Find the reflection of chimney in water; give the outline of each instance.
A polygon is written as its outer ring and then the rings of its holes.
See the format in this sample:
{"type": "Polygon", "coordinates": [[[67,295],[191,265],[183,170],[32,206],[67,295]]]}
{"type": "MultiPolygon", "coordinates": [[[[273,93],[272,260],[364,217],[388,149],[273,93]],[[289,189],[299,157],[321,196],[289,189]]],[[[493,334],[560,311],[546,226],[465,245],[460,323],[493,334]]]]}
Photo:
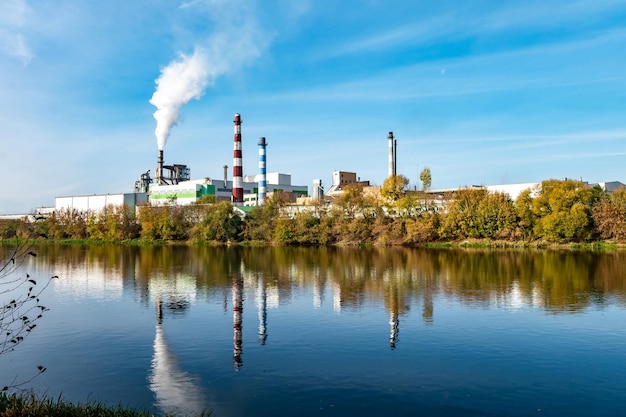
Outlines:
{"type": "Polygon", "coordinates": [[[163,317],[162,304],[160,297],[156,303],[157,319],[157,324],[162,324],[163,317]]]}
{"type": "Polygon", "coordinates": [[[234,349],[233,356],[235,369],[237,370],[243,366],[242,355],[242,325],[243,303],[243,278],[239,275],[235,275],[233,278],[232,293],[233,314],[234,344],[234,349]]]}
{"type": "Polygon", "coordinates": [[[321,308],[322,304],[323,284],[322,286],[321,278],[319,277],[315,277],[313,283],[313,304],[314,308],[321,308]]]}
{"type": "Polygon", "coordinates": [[[391,311],[389,325],[390,323],[390,347],[391,349],[395,349],[396,345],[397,340],[398,342],[399,322],[398,313],[396,309],[395,311],[391,311]]]}
{"type": "Polygon", "coordinates": [[[398,296],[398,291],[396,286],[392,283],[390,290],[390,322],[389,320],[390,328],[390,348],[394,350],[398,341],[399,325],[399,319],[398,296]]]}
{"type": "Polygon", "coordinates": [[[228,309],[228,294],[225,286],[223,289],[223,312],[226,313],[227,313],[228,309]]]}
{"type": "Polygon", "coordinates": [[[339,313],[341,310],[341,287],[337,282],[333,282],[333,308],[335,312],[339,313]]]}
{"type": "Polygon", "coordinates": [[[259,343],[264,346],[267,338],[267,295],[265,287],[265,284],[261,275],[259,275],[257,279],[257,304],[258,308],[259,328],[259,343]]]}

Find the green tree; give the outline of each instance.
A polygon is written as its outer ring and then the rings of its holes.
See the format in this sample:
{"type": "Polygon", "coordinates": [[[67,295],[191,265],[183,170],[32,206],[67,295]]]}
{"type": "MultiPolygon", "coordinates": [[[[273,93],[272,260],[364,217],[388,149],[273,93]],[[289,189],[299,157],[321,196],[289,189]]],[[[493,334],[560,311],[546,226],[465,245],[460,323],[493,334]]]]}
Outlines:
{"type": "Polygon", "coordinates": [[[140,226],[134,210],[125,205],[121,206],[108,205],[101,211],[97,213],[89,213],[87,220],[87,234],[90,239],[109,241],[122,241],[132,239],[139,237],[140,231],[140,226]]]}
{"type": "Polygon", "coordinates": [[[445,238],[510,238],[515,233],[517,218],[514,205],[508,194],[500,193],[490,193],[486,188],[466,188],[456,192],[453,200],[443,218],[439,231],[440,235],[445,238]]]}
{"type": "Polygon", "coordinates": [[[316,245],[321,243],[323,239],[321,232],[321,221],[319,213],[307,210],[296,213],[294,216],[296,240],[299,244],[306,245],[316,245]]]}
{"type": "Polygon", "coordinates": [[[408,178],[402,175],[392,175],[385,180],[381,189],[381,195],[385,198],[391,201],[395,201],[402,197],[406,192],[409,182],[408,178]]]}
{"type": "Polygon", "coordinates": [[[594,206],[592,210],[592,216],[595,226],[600,238],[609,240],[622,241],[626,241],[626,188],[622,187],[609,195],[605,194],[594,206]]]}
{"type": "Polygon", "coordinates": [[[533,237],[533,232],[536,222],[536,216],[533,210],[533,204],[532,189],[526,189],[519,194],[515,202],[515,207],[518,220],[518,232],[521,237],[525,239],[529,239],[533,237]]]}
{"type": "Polygon", "coordinates": [[[537,197],[533,201],[533,212],[537,220],[534,229],[534,233],[537,237],[556,242],[582,241],[590,238],[592,234],[591,207],[594,196],[593,191],[582,182],[573,180],[548,180],[542,182],[542,186],[537,197]]]}
{"type": "Polygon", "coordinates": [[[240,216],[235,213],[233,205],[229,202],[223,201],[218,203],[203,206],[200,220],[192,227],[190,238],[195,241],[208,241],[223,242],[223,243],[240,240],[240,235],[243,228],[243,222],[240,216]]]}
{"type": "Polygon", "coordinates": [[[363,195],[363,186],[358,184],[350,184],[343,187],[342,193],[335,202],[336,205],[342,209],[345,218],[351,219],[355,218],[356,214],[364,211],[365,205],[365,199],[363,195]]]}
{"type": "Polygon", "coordinates": [[[47,235],[45,237],[53,239],[85,239],[87,236],[87,219],[89,214],[90,213],[73,208],[67,208],[54,211],[50,216],[45,219],[46,227],[41,229],[46,231],[47,235]]]}
{"type": "Polygon", "coordinates": [[[141,207],[139,211],[139,221],[141,225],[141,238],[150,241],[176,241],[185,240],[188,238],[191,226],[185,208],[175,204],[162,206],[149,204],[141,207]]]}
{"type": "Polygon", "coordinates": [[[517,218],[515,206],[509,195],[505,193],[499,192],[492,193],[487,192],[479,203],[477,213],[477,225],[480,237],[494,239],[507,239],[514,236],[517,226],[517,218]]]}
{"type": "Polygon", "coordinates": [[[478,223],[478,210],[480,202],[487,196],[487,190],[483,188],[478,189],[470,188],[465,188],[457,191],[454,195],[453,200],[447,207],[447,212],[443,217],[439,231],[439,233],[444,239],[471,238],[477,238],[481,237],[480,230],[478,223]]]}
{"type": "Polygon", "coordinates": [[[438,230],[440,227],[440,215],[436,212],[430,211],[426,211],[421,213],[418,217],[408,220],[406,226],[406,235],[404,243],[411,245],[432,242],[438,240],[438,230]]]}
{"type": "Polygon", "coordinates": [[[414,194],[407,194],[400,198],[396,201],[392,208],[392,212],[397,214],[401,217],[414,217],[420,214],[425,208],[421,200],[417,195],[413,193],[414,194]]]}
{"type": "Polygon", "coordinates": [[[0,239],[12,239],[16,238],[19,230],[23,221],[21,220],[16,220],[12,219],[10,220],[0,220],[0,239]]]}
{"type": "Polygon", "coordinates": [[[244,240],[251,241],[271,242],[274,238],[277,218],[282,215],[282,209],[287,205],[288,201],[286,197],[283,193],[274,193],[265,199],[265,203],[261,206],[256,206],[252,208],[251,212],[247,214],[244,220],[242,235],[244,240]]]}
{"type": "Polygon", "coordinates": [[[430,168],[426,167],[421,171],[421,172],[419,176],[420,180],[422,183],[422,190],[425,192],[429,190],[431,186],[432,179],[431,172],[430,168]]]}
{"type": "Polygon", "coordinates": [[[277,219],[273,237],[274,241],[284,244],[294,244],[298,242],[298,238],[296,222],[292,219],[285,216],[277,219]]]}
{"type": "Polygon", "coordinates": [[[357,243],[372,242],[375,236],[374,231],[377,217],[383,215],[382,207],[378,203],[375,195],[365,194],[362,185],[350,185],[345,187],[342,194],[335,202],[335,207],[329,215],[332,216],[333,224],[333,232],[338,240],[349,243],[357,243]]]}

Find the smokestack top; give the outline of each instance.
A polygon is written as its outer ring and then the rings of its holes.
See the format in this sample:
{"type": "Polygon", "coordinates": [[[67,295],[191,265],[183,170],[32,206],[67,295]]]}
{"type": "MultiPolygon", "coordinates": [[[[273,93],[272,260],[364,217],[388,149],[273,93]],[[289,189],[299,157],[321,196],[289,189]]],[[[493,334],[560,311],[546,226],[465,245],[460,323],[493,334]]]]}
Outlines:
{"type": "Polygon", "coordinates": [[[240,124],[241,122],[241,117],[239,113],[236,113],[234,117],[234,123],[236,124],[240,124]]]}
{"type": "Polygon", "coordinates": [[[259,142],[258,144],[262,146],[266,146],[266,138],[264,137],[260,137],[259,142]]]}
{"type": "Polygon", "coordinates": [[[163,172],[164,160],[163,155],[164,153],[162,149],[159,149],[158,154],[157,162],[156,175],[156,179],[158,184],[162,184],[163,180],[163,172]]]}

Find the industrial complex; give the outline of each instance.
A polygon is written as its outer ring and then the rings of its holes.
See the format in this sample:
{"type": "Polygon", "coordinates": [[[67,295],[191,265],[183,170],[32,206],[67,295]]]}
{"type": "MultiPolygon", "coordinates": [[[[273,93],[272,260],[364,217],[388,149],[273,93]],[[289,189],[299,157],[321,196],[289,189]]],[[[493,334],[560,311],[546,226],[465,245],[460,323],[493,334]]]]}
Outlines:
{"type": "MultiPolygon", "coordinates": [[[[151,176],[150,170],[144,171],[135,183],[133,192],[120,194],[73,196],[56,197],[54,208],[42,209],[40,215],[52,210],[75,209],[83,211],[99,211],[110,205],[125,205],[132,208],[148,203],[155,205],[172,204],[186,205],[194,203],[208,196],[214,197],[215,201],[229,201],[239,207],[262,205],[266,197],[278,192],[285,193],[293,202],[299,197],[308,196],[308,185],[291,185],[291,174],[266,171],[266,158],[267,142],[265,137],[260,138],[258,144],[259,153],[258,174],[243,176],[242,137],[241,130],[242,118],[237,112],[234,117],[234,146],[232,170],[232,177],[229,178],[228,166],[224,165],[223,178],[218,179],[207,177],[192,180],[190,167],[184,164],[165,164],[163,148],[158,151],[157,164],[154,177],[151,176]]],[[[315,180],[313,189],[320,197],[321,180],[315,180]]]]}
{"type": "MultiPolygon", "coordinates": [[[[232,175],[229,179],[228,165],[224,165],[223,177],[218,179],[209,177],[191,179],[191,168],[184,164],[165,164],[163,147],[158,149],[157,164],[153,178],[149,169],[141,174],[135,182],[133,191],[128,193],[72,196],[56,197],[54,207],[41,207],[28,216],[44,216],[58,210],[73,210],[97,212],[108,206],[126,206],[132,209],[145,204],[160,205],[169,204],[188,205],[204,199],[211,201],[230,201],[244,213],[246,207],[263,205],[265,199],[275,193],[280,192],[294,203],[306,204],[312,200],[319,201],[326,197],[330,199],[342,193],[345,186],[355,184],[362,186],[368,193],[375,192],[380,193],[380,186],[370,186],[369,181],[362,181],[355,172],[338,171],[332,172],[332,184],[325,192],[321,179],[313,179],[311,195],[306,185],[292,185],[291,174],[275,172],[267,172],[267,142],[265,136],[258,139],[258,173],[253,175],[243,175],[241,115],[237,113],[234,117],[234,123],[232,175]]],[[[479,185],[468,188],[485,188],[489,191],[507,193],[514,200],[524,189],[539,190],[542,183],[525,183],[521,184],[493,185],[489,186],[479,185]]],[[[388,176],[397,175],[397,142],[392,131],[387,135],[388,145],[388,176]]],[[[586,185],[591,186],[598,185],[608,193],[625,186],[621,182],[613,181],[586,185]]],[[[443,202],[445,195],[453,194],[457,189],[427,190],[443,202]]],[[[0,215],[0,218],[14,218],[23,217],[28,215],[0,215]]]]}

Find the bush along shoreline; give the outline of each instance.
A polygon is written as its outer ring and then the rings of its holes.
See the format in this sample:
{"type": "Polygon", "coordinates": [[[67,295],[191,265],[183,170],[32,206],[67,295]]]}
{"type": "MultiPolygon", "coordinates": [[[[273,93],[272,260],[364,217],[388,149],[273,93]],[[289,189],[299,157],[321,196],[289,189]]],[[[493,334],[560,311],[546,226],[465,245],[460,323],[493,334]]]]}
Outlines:
{"type": "Polygon", "coordinates": [[[568,247],[575,249],[622,249],[626,241],[626,187],[607,194],[598,186],[590,188],[581,182],[572,180],[545,180],[539,189],[523,191],[514,201],[505,193],[491,193],[483,188],[466,188],[438,199],[426,193],[405,191],[407,181],[401,181],[401,177],[387,179],[379,194],[368,194],[358,185],[344,187],[343,194],[330,203],[322,202],[308,206],[290,206],[285,195],[276,192],[263,206],[254,207],[244,216],[229,202],[216,202],[206,199],[190,205],[145,205],[134,212],[128,208],[110,206],[97,213],[65,209],[33,222],[22,220],[0,220],[0,237],[3,241],[31,239],[59,242],[147,244],[168,243],[274,245],[344,245],[493,247],[531,248],[568,247]]]}
{"type": "MultiPolygon", "coordinates": [[[[11,394],[2,392],[0,395],[0,415],[3,417],[154,417],[158,415],[144,411],[138,410],[120,405],[116,406],[109,406],[101,402],[79,403],[66,402],[59,398],[55,399],[51,398],[40,398],[31,393],[11,394]]],[[[207,411],[197,415],[200,417],[207,417],[211,415],[211,411],[207,411]]],[[[163,416],[170,417],[169,413],[163,416]]]]}

